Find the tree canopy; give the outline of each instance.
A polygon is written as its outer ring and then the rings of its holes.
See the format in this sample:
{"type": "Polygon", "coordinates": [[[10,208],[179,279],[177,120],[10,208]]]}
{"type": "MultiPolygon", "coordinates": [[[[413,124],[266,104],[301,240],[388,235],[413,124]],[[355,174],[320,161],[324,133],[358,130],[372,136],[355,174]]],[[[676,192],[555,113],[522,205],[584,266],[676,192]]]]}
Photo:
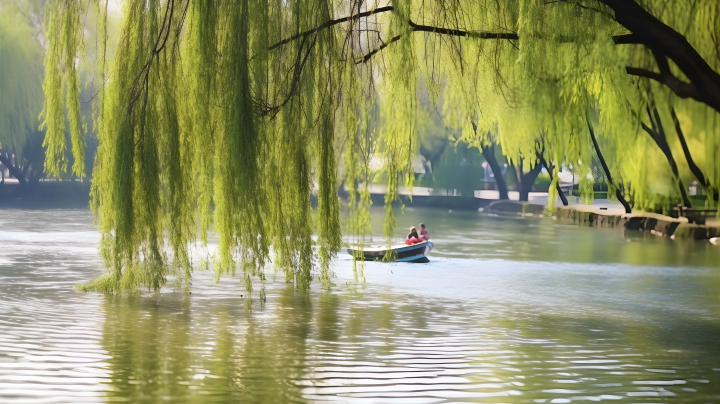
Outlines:
{"type": "Polygon", "coordinates": [[[0,3],[0,162],[9,167],[13,175],[24,182],[24,175],[42,141],[42,135],[38,136],[38,114],[41,108],[43,96],[40,84],[42,79],[42,49],[34,36],[33,28],[27,16],[23,15],[19,9],[9,4],[0,3]]]}
{"type": "Polygon", "coordinates": [[[720,186],[718,115],[720,111],[720,8],[715,0],[685,2],[614,0],[479,0],[429,1],[395,0],[387,3],[325,0],[298,1],[248,0],[127,0],[122,3],[121,27],[116,39],[107,36],[108,3],[55,0],[48,7],[44,123],[47,127],[47,170],[56,175],[67,169],[64,160],[65,140],[58,135],[66,108],[78,176],[83,146],[77,60],[88,46],[96,47],[97,82],[105,83],[95,100],[95,123],[100,143],[94,169],[92,204],[102,236],[102,254],[110,271],[86,287],[109,291],[162,286],[171,272],[190,283],[193,262],[205,260],[219,276],[242,268],[248,287],[260,268],[270,262],[300,287],[307,287],[317,266],[322,283],[330,284],[330,261],[341,244],[338,195],[338,166],[350,187],[351,231],[365,232],[369,193],[356,187],[367,182],[370,152],[383,157],[388,174],[385,235],[391,237],[395,221],[392,205],[402,180],[412,187],[412,158],[420,148],[416,133],[419,76],[435,98],[443,85],[446,123],[461,130],[467,142],[480,147],[498,141],[510,161],[528,169],[546,159],[555,170],[568,164],[581,174],[585,193],[593,191],[586,175],[594,154],[601,149],[619,196],[625,195],[637,207],[651,207],[680,198],[682,179],[694,175],[711,196],[720,186]],[[203,248],[212,229],[219,237],[219,246],[211,258],[203,248]],[[96,24],[97,43],[83,43],[83,24],[96,24]],[[668,155],[673,153],[686,161],[681,171],[668,155]],[[377,107],[382,125],[370,124],[377,107]],[[376,128],[381,132],[371,146],[370,137],[376,128]],[[313,193],[317,194],[317,210],[312,209],[313,193]],[[105,58],[108,48],[114,49],[114,58],[105,58]]]}

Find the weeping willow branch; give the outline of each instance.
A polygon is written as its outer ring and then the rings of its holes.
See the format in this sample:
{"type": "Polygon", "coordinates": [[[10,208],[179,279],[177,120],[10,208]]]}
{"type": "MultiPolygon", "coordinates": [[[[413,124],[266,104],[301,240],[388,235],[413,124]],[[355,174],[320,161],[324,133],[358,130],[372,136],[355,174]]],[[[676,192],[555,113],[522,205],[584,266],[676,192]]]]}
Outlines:
{"type": "Polygon", "coordinates": [[[701,185],[705,187],[708,185],[706,178],[702,171],[697,165],[692,157],[678,119],[673,107],[670,111],[672,117],[676,132],[679,138],[682,148],[690,169],[696,177],[701,185]]]}
{"type": "MultiPolygon", "coordinates": [[[[638,42],[643,44],[653,51],[673,60],[678,67],[695,87],[695,93],[683,83],[679,83],[677,79],[666,74],[660,76],[647,74],[642,76],[654,79],[668,86],[680,97],[691,97],[710,106],[720,113],[720,74],[714,71],[693,46],[688,42],[687,38],[659,20],[636,2],[631,0],[598,0],[614,10],[616,21],[632,32],[636,36],[638,42]]],[[[637,73],[645,73],[640,71],[632,70],[637,73]]]]}
{"type": "Polygon", "coordinates": [[[667,86],[676,95],[681,98],[691,98],[701,102],[705,102],[705,97],[697,88],[693,83],[688,83],[681,80],[671,74],[666,74],[658,73],[644,69],[632,67],[626,67],[626,72],[630,75],[652,79],[667,86]]]}
{"type": "Polygon", "coordinates": [[[516,40],[520,39],[517,33],[511,32],[506,33],[473,31],[467,31],[456,29],[452,29],[416,24],[411,20],[407,23],[412,29],[413,32],[426,32],[452,36],[465,37],[479,39],[495,39],[516,40]]]}
{"type": "Polygon", "coordinates": [[[294,66],[294,70],[291,80],[290,89],[285,99],[280,104],[272,106],[268,104],[261,99],[253,99],[255,113],[259,115],[270,115],[270,119],[275,118],[280,110],[289,102],[296,93],[301,77],[303,70],[312,51],[316,43],[316,38],[314,38],[312,43],[308,46],[307,50],[303,53],[307,36],[302,38],[302,40],[294,66]]]}
{"type": "MultiPolygon", "coordinates": [[[[437,34],[480,39],[494,39],[515,40],[520,39],[516,33],[477,32],[460,30],[456,29],[450,29],[417,24],[410,20],[408,23],[410,27],[407,33],[420,32],[438,33],[437,34]]],[[[355,63],[358,64],[365,63],[369,60],[376,54],[384,49],[391,44],[401,39],[402,35],[397,35],[392,38],[375,49],[366,54],[355,63]]]]}
{"type": "MultiPolygon", "coordinates": [[[[521,39],[517,33],[513,32],[501,32],[469,31],[417,24],[409,19],[408,24],[410,28],[408,32],[425,32],[451,36],[472,38],[473,39],[485,39],[508,40],[513,47],[518,48],[512,41],[521,39]]],[[[369,52],[356,62],[356,64],[365,63],[377,53],[381,51],[391,44],[400,39],[402,35],[397,35],[373,50],[369,52]]],[[[641,44],[637,36],[633,34],[616,35],[612,38],[615,43],[619,45],[624,44],[641,44]]],[[[566,38],[568,43],[572,42],[572,38],[566,38]]]]}
{"type": "Polygon", "coordinates": [[[594,12],[596,12],[600,14],[607,14],[605,10],[602,10],[598,8],[585,6],[578,1],[558,0],[553,0],[549,1],[545,1],[544,5],[548,5],[561,3],[566,4],[570,4],[582,9],[586,10],[590,10],[594,12]]]}
{"type": "MultiPolygon", "coordinates": [[[[170,34],[170,27],[175,4],[175,0],[169,0],[165,8],[165,14],[163,18],[163,22],[158,35],[151,54],[148,60],[142,68],[136,79],[131,91],[131,96],[127,111],[128,115],[131,114],[135,104],[142,94],[148,91],[149,74],[154,60],[162,51],[165,47],[170,34]],[[141,83],[141,88],[136,87],[141,83]]],[[[187,5],[184,12],[187,12],[187,5]]],[[[148,99],[146,94],[145,101],[148,99]]]]}
{"type": "Polygon", "coordinates": [[[613,40],[616,45],[627,44],[642,44],[639,39],[637,35],[630,33],[631,34],[627,34],[617,35],[613,37],[613,40]]]}
{"type": "Polygon", "coordinates": [[[294,35],[278,42],[267,48],[271,51],[281,46],[300,38],[302,38],[315,33],[321,30],[331,27],[335,25],[381,13],[394,11],[394,6],[385,6],[387,7],[382,7],[372,10],[337,19],[330,20],[318,26],[306,31],[294,35]]]}
{"type": "Polygon", "coordinates": [[[635,76],[649,78],[667,86],[678,96],[682,98],[692,98],[701,102],[705,102],[705,95],[702,94],[693,83],[688,83],[681,80],[672,73],[666,56],[662,54],[657,50],[653,50],[652,52],[658,66],[660,73],[633,67],[626,67],[627,73],[635,76]]]}
{"type": "Polygon", "coordinates": [[[683,202],[684,206],[690,208],[691,204],[688,197],[683,183],[680,177],[677,165],[667,142],[667,140],[657,109],[653,107],[652,113],[648,105],[647,110],[648,116],[651,122],[652,128],[648,127],[645,123],[641,123],[641,128],[648,133],[665,156],[677,183],[683,202]]]}
{"type": "Polygon", "coordinates": [[[616,196],[618,200],[623,206],[625,209],[626,213],[631,213],[632,209],[628,202],[625,199],[622,192],[618,186],[613,182],[611,174],[603,155],[602,154],[600,149],[593,129],[589,121],[587,123],[592,142],[596,153],[600,161],[604,171],[607,179],[609,183],[615,190],[616,196]]]}
{"type": "MultiPolygon", "coordinates": [[[[692,83],[686,83],[674,76],[670,71],[665,55],[670,53],[666,52],[661,56],[658,49],[663,48],[657,45],[657,40],[650,40],[644,33],[632,33],[613,36],[614,44],[642,44],[652,49],[661,70],[660,74],[643,69],[632,67],[626,67],[627,74],[653,79],[667,86],[677,95],[682,98],[692,98],[701,102],[707,103],[720,112],[720,97],[717,92],[709,94],[699,89],[692,83]]],[[[696,63],[699,56],[692,46],[684,39],[680,40],[677,33],[660,22],[632,1],[627,2],[632,4],[621,7],[614,1],[605,1],[606,4],[615,10],[628,10],[632,13],[638,14],[643,26],[650,26],[672,40],[672,45],[681,48],[687,58],[692,59],[696,63]]],[[[471,31],[418,24],[408,19],[409,32],[425,32],[443,35],[481,39],[520,40],[518,34],[514,32],[493,32],[471,31]]],[[[269,50],[275,49],[296,39],[304,37],[338,24],[380,13],[396,11],[393,6],[387,6],[341,18],[330,20],[318,26],[280,41],[271,46],[269,50]]],[[[365,63],[388,46],[400,39],[403,35],[396,35],[368,53],[354,63],[359,64],[365,63]]],[[[701,57],[698,69],[701,73],[695,76],[704,74],[716,79],[716,87],[720,91],[720,76],[707,66],[706,62],[701,57]]],[[[622,18],[618,20],[631,30],[639,23],[631,21],[623,23],[626,19],[622,18]]],[[[575,2],[571,4],[581,5],[575,2]]]]}
{"type": "Polygon", "coordinates": [[[382,43],[382,45],[366,54],[365,56],[354,63],[357,64],[365,63],[369,60],[377,53],[381,51],[391,44],[401,39],[402,35],[397,35],[393,37],[392,37],[389,41],[382,43]]]}
{"type": "Polygon", "coordinates": [[[717,189],[713,189],[712,185],[696,163],[690,151],[679,121],[674,108],[670,107],[670,112],[683,152],[689,167],[691,171],[695,176],[700,184],[705,188],[709,196],[716,202],[720,200],[719,194],[717,189]]]}
{"type": "MultiPolygon", "coordinates": [[[[545,167],[548,172],[550,176],[551,182],[553,182],[554,165],[549,165],[543,155],[543,153],[538,152],[538,158],[541,164],[545,167]]],[[[557,192],[564,206],[568,206],[568,202],[567,198],[561,188],[559,178],[555,181],[555,183],[557,192]]]]}
{"type": "MultiPolygon", "coordinates": [[[[613,39],[616,44],[643,44],[653,51],[673,60],[685,75],[690,79],[691,83],[686,83],[674,76],[660,64],[661,74],[633,67],[626,68],[628,74],[650,78],[668,86],[677,95],[683,98],[692,98],[707,104],[720,113],[720,74],[714,71],[683,35],[680,34],[667,25],[663,23],[632,0],[599,0],[615,11],[616,21],[632,32],[631,33],[614,36],[613,39]]],[[[483,39],[496,39],[519,40],[517,33],[476,32],[422,25],[409,20],[408,24],[412,32],[429,32],[445,35],[483,39]]],[[[367,62],[372,56],[400,38],[394,39],[365,55],[360,63],[367,62]]]]}

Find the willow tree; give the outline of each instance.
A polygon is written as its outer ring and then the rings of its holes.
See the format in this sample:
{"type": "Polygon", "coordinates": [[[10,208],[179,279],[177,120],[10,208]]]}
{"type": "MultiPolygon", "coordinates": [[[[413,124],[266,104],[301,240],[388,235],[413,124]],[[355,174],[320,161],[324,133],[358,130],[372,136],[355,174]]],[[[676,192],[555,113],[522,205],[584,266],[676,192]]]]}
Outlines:
{"type": "MultiPolygon", "coordinates": [[[[720,107],[717,36],[718,6],[711,0],[668,6],[665,1],[597,0],[562,1],[520,0],[393,1],[387,4],[332,0],[235,0],[221,3],[204,0],[125,0],[119,37],[106,36],[107,2],[92,2],[90,8],[78,0],[51,2],[47,25],[50,35],[45,77],[48,166],[55,175],[68,168],[60,156],[61,142],[52,128],[60,126],[63,98],[71,128],[77,127],[77,56],[83,54],[82,21],[97,21],[99,56],[115,48],[115,59],[97,58],[98,82],[106,83],[96,99],[96,123],[100,144],[94,168],[92,204],[102,236],[102,254],[110,271],[87,287],[110,291],[162,286],[171,272],[190,284],[193,262],[207,260],[218,276],[242,269],[248,284],[270,262],[300,287],[307,287],[317,266],[323,284],[330,284],[330,261],[340,246],[336,148],[342,139],[346,185],[367,184],[369,152],[382,154],[389,177],[384,234],[390,239],[395,221],[393,206],[400,182],[412,186],[412,158],[419,148],[414,126],[419,112],[416,88],[419,76],[436,97],[442,80],[447,80],[452,112],[446,114],[457,127],[477,126],[479,135],[467,139],[481,146],[498,140],[510,160],[531,168],[542,160],[555,169],[570,164],[580,170],[586,195],[592,185],[585,177],[594,152],[602,148],[618,194],[631,193],[637,206],[651,206],[659,192],[651,173],[658,165],[644,157],[662,154],[648,137],[639,136],[647,105],[671,110],[689,145],[695,140],[716,153],[720,139],[715,121],[720,107]],[[380,139],[370,147],[366,111],[379,107],[382,124],[380,139]],[[212,257],[207,257],[208,231],[218,233],[219,245],[212,257]],[[312,212],[311,194],[317,192],[317,212],[312,212]],[[86,10],[97,16],[93,19],[81,18],[86,10]]],[[[367,231],[368,191],[352,190],[352,231],[367,231]]],[[[720,168],[716,160],[694,156],[696,169],[703,172],[706,188],[718,188],[720,168]]],[[[73,152],[82,153],[82,135],[73,131],[73,152]]]]}
{"type": "Polygon", "coordinates": [[[0,3],[0,161],[18,181],[22,185],[26,185],[31,166],[37,175],[42,173],[40,158],[42,154],[42,135],[38,130],[37,118],[42,106],[42,89],[40,85],[42,78],[42,49],[33,35],[33,28],[27,18],[19,13],[19,6],[0,3]]]}
{"type": "MultiPolygon", "coordinates": [[[[717,31],[718,11],[716,2],[698,2],[693,5],[676,3],[646,2],[643,9],[628,2],[561,2],[523,2],[519,13],[497,11],[509,17],[504,25],[511,33],[498,33],[509,39],[506,43],[485,44],[485,49],[463,47],[450,56],[451,60],[465,59],[465,72],[451,77],[457,101],[450,107],[469,140],[483,146],[498,138],[511,160],[531,160],[529,168],[543,160],[550,161],[550,166],[570,165],[579,171],[584,195],[591,196],[591,185],[587,178],[593,153],[601,157],[612,192],[633,200],[636,207],[656,209],[659,205],[670,205],[684,193],[673,159],[665,158],[664,146],[643,134],[642,125],[651,125],[645,110],[660,103],[666,117],[675,108],[682,106],[686,123],[695,122],[694,138],[700,146],[695,151],[715,153],[717,105],[701,94],[702,82],[717,82],[717,38],[711,34],[717,31]],[[703,74],[694,74],[687,62],[688,57],[698,59],[694,61],[703,74]],[[694,82],[679,80],[686,73],[678,66],[683,66],[694,82]],[[474,120],[481,128],[475,136],[472,127],[474,120]],[[677,31],[685,32],[687,40],[683,39],[677,31]],[[541,151],[545,158],[534,158],[541,151]],[[660,69],[664,76],[652,72],[660,69]],[[694,110],[698,117],[689,118],[694,110]]],[[[701,181],[711,196],[719,178],[701,181]]],[[[678,155],[683,155],[678,138],[667,140],[678,155]]],[[[708,171],[716,171],[717,160],[704,159],[708,171]]]]}

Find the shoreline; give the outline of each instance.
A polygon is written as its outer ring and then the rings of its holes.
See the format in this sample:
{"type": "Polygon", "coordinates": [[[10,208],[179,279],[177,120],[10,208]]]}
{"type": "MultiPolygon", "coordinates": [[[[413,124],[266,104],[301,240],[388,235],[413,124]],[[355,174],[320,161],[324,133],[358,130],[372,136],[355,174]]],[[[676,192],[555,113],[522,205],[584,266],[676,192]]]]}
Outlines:
{"type": "MultiPolygon", "coordinates": [[[[442,209],[474,211],[483,214],[512,217],[549,219],[561,224],[646,232],[657,236],[675,239],[709,240],[720,245],[720,219],[709,219],[707,224],[689,223],[685,217],[675,218],[655,213],[639,212],[627,214],[613,203],[589,205],[577,204],[566,206],[556,206],[553,211],[548,211],[546,205],[535,203],[464,196],[434,195],[411,195],[401,194],[398,199],[408,207],[422,207],[442,209]]],[[[0,185],[0,209],[89,209],[89,182],[71,181],[42,181],[27,189],[11,182],[0,185]]],[[[379,207],[384,206],[385,194],[371,193],[372,205],[379,207]]],[[[312,199],[314,206],[317,200],[312,199]]]]}
{"type": "Polygon", "coordinates": [[[495,201],[483,212],[500,216],[511,216],[548,218],[560,224],[612,229],[618,229],[642,232],[646,232],[656,236],[674,239],[710,240],[714,245],[720,237],[720,221],[711,219],[709,224],[699,224],[689,223],[688,219],[683,217],[674,218],[660,214],[644,212],[639,212],[627,214],[622,209],[605,207],[598,205],[582,205],[556,206],[553,211],[548,211],[546,206],[536,205],[528,203],[519,203],[515,201],[495,201]]]}
{"type": "Polygon", "coordinates": [[[20,185],[17,181],[10,181],[6,180],[5,184],[0,184],[0,209],[89,209],[90,195],[90,181],[84,181],[66,180],[64,181],[41,181],[35,184],[24,186],[20,185]]]}

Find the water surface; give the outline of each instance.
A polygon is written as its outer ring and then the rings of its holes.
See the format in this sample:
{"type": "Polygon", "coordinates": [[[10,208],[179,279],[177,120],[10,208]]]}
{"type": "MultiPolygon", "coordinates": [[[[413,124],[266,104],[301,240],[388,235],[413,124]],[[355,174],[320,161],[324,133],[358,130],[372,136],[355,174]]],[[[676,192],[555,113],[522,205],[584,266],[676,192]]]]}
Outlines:
{"type": "MultiPolygon", "coordinates": [[[[549,221],[491,218],[472,213],[409,209],[398,220],[405,227],[424,220],[436,245],[429,264],[397,264],[367,263],[364,270],[365,284],[354,280],[350,258],[342,253],[335,266],[335,286],[327,291],[314,284],[310,292],[298,292],[269,270],[265,302],[255,293],[249,297],[240,278],[225,277],[215,285],[210,274],[197,270],[191,291],[167,289],[128,296],[110,296],[75,291],[73,286],[103,273],[97,250],[98,235],[86,210],[0,210],[0,403],[39,402],[224,403],[346,402],[351,403],[557,403],[605,401],[623,403],[720,403],[720,249],[707,243],[685,243],[606,230],[556,225],[549,221]]],[[[374,228],[381,234],[380,215],[373,213],[374,228]]]]}

